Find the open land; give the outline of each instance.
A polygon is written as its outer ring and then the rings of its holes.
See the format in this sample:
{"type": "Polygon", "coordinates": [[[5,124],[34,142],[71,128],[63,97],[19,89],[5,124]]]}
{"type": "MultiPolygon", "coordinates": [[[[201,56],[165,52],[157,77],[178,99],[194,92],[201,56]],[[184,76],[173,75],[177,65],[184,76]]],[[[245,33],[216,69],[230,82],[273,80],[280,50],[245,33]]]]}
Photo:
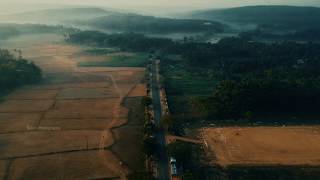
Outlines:
{"type": "MultiPolygon", "coordinates": [[[[140,102],[140,97],[145,95],[145,88],[142,82],[144,75],[144,68],[108,67],[99,68],[77,67],[79,58],[82,62],[91,59],[90,55],[83,55],[81,47],[61,43],[61,37],[48,34],[37,36],[21,37],[7,41],[3,46],[9,49],[21,48],[24,57],[31,60],[43,69],[44,79],[42,83],[35,85],[22,87],[4,97],[4,101],[0,103],[0,179],[95,179],[106,178],[125,179],[128,174],[133,171],[136,164],[132,163],[136,158],[139,146],[133,146],[140,142],[141,122],[132,125],[127,121],[133,106],[138,106],[140,102]],[[125,136],[126,128],[131,128],[135,136],[125,136]],[[132,102],[123,105],[129,95],[132,102]],[[124,156],[128,148],[133,150],[124,156]]],[[[96,59],[103,58],[95,56],[96,59]]]]}
{"type": "Polygon", "coordinates": [[[215,128],[205,128],[203,131],[204,143],[206,147],[208,155],[212,159],[212,163],[224,166],[235,165],[259,165],[257,166],[268,165],[301,166],[320,166],[320,126],[288,126],[286,127],[237,127],[215,128]]]}

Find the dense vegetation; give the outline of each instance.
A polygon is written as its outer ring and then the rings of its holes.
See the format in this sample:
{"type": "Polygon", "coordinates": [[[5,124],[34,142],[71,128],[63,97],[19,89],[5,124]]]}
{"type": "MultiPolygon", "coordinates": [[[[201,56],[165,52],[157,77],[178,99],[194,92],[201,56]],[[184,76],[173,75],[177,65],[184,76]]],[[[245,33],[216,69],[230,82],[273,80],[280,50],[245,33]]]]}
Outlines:
{"type": "Polygon", "coordinates": [[[12,89],[22,85],[27,84],[38,82],[41,78],[41,70],[35,65],[33,63],[26,60],[20,57],[17,58],[7,50],[0,49],[0,94],[6,93],[7,91],[12,90],[12,89]]]}
{"type": "Polygon", "coordinates": [[[254,30],[247,31],[240,33],[241,37],[253,40],[257,40],[274,41],[284,41],[288,40],[293,41],[299,41],[303,42],[314,41],[320,42],[320,29],[318,28],[299,30],[293,32],[277,33],[271,31],[271,32],[267,29],[261,28],[257,28],[254,30]]]}
{"type": "MultiPolygon", "coordinates": [[[[190,43],[188,48],[182,54],[185,60],[180,63],[192,73],[200,76],[209,78],[218,82],[212,93],[207,97],[200,97],[195,100],[189,101],[190,106],[195,108],[205,114],[211,119],[247,119],[263,117],[280,117],[319,116],[317,112],[316,107],[320,105],[320,87],[319,81],[320,75],[317,70],[320,66],[319,55],[319,44],[310,43],[306,44],[287,42],[268,44],[248,41],[240,38],[229,38],[221,40],[218,44],[190,43]]],[[[168,95],[184,95],[185,91],[180,92],[181,88],[177,87],[178,83],[173,89],[170,83],[173,78],[167,75],[168,91],[168,95]]],[[[172,73],[167,67],[177,62],[173,60],[167,59],[164,63],[164,74],[172,73]]]]}
{"type": "Polygon", "coordinates": [[[84,25],[96,27],[104,29],[114,30],[128,32],[134,32],[157,33],[161,33],[194,32],[222,32],[225,26],[220,23],[211,21],[203,20],[195,20],[179,19],[161,18],[149,16],[145,16],[134,14],[121,14],[117,13],[119,14],[114,14],[85,21],[78,22],[79,24],[84,25]]]}
{"type": "Polygon", "coordinates": [[[73,33],[69,35],[66,39],[66,41],[79,44],[83,44],[96,46],[101,47],[119,47],[121,50],[128,51],[149,52],[164,48],[167,46],[173,46],[174,42],[169,39],[155,38],[149,38],[141,34],[132,33],[114,34],[107,34],[96,31],[83,31],[81,32],[73,33]]]}
{"type": "Polygon", "coordinates": [[[176,42],[169,39],[152,38],[136,34],[121,34],[111,35],[95,32],[80,32],[69,36],[70,42],[95,44],[99,46],[114,46],[131,51],[156,52],[166,54],[177,54],[177,56],[162,59],[162,72],[167,91],[170,108],[174,115],[182,115],[189,118],[196,117],[211,119],[242,119],[271,118],[282,117],[286,119],[299,117],[310,118],[319,116],[316,107],[320,106],[320,74],[318,70],[320,66],[319,56],[320,45],[316,43],[308,43],[282,42],[269,44],[249,41],[243,38],[225,38],[216,44],[196,42],[186,39],[176,42]]]}

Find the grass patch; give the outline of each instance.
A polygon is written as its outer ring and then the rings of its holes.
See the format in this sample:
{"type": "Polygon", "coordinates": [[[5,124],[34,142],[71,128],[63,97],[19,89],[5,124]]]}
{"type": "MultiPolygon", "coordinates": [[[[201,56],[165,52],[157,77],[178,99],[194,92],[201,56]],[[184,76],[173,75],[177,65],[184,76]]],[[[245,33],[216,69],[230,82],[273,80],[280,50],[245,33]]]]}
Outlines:
{"type": "Polygon", "coordinates": [[[169,103],[169,107],[172,113],[175,114],[187,113],[190,111],[189,100],[195,97],[206,97],[212,95],[214,89],[218,81],[209,74],[207,70],[199,69],[194,69],[183,64],[182,62],[176,61],[176,63],[171,62],[166,64],[165,62],[161,64],[161,73],[164,78],[164,82],[166,89],[169,103]]]}
{"type": "Polygon", "coordinates": [[[92,49],[87,49],[83,51],[86,53],[92,55],[105,55],[117,52],[119,52],[119,49],[113,48],[90,48],[92,49]]]}
{"type": "Polygon", "coordinates": [[[79,66],[90,67],[145,67],[147,63],[148,59],[148,57],[146,54],[140,53],[139,54],[131,55],[111,55],[111,59],[110,59],[103,61],[95,61],[85,62],[81,62],[78,64],[79,66]]]}

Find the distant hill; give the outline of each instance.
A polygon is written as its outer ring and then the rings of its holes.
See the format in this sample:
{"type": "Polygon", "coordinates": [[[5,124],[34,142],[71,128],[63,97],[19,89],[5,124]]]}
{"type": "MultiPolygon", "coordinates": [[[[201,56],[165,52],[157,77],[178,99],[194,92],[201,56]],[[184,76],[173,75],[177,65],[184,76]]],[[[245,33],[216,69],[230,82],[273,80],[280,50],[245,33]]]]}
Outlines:
{"type": "Polygon", "coordinates": [[[190,32],[194,33],[201,32],[222,32],[225,26],[222,24],[217,22],[206,20],[175,19],[154,17],[152,16],[146,16],[135,14],[130,14],[122,12],[97,8],[63,8],[61,9],[51,9],[28,12],[13,14],[12,15],[0,16],[0,22],[15,23],[30,23],[53,24],[71,25],[97,30],[110,30],[126,32],[136,32],[159,33],[171,33],[190,32]]]}
{"type": "Polygon", "coordinates": [[[225,26],[222,24],[217,22],[206,20],[200,20],[180,19],[162,18],[150,16],[146,16],[135,14],[123,14],[117,13],[119,14],[112,14],[108,16],[101,17],[95,18],[88,20],[79,21],[76,23],[83,25],[91,26],[103,29],[136,32],[163,33],[188,32],[222,32],[225,26]]]}
{"type": "Polygon", "coordinates": [[[281,6],[248,6],[246,7],[242,7],[225,9],[196,11],[188,14],[183,17],[186,17],[195,19],[216,20],[223,21],[242,24],[256,24],[266,26],[270,26],[286,28],[293,28],[297,29],[302,28],[309,28],[320,27],[320,8],[312,7],[281,6]]]}
{"type": "Polygon", "coordinates": [[[43,10],[28,12],[20,13],[9,15],[2,16],[1,15],[0,20],[5,21],[23,22],[42,23],[58,23],[65,22],[65,21],[89,19],[108,15],[109,15],[115,12],[107,10],[106,10],[98,8],[94,8],[88,7],[90,8],[71,8],[51,9],[43,10]]]}

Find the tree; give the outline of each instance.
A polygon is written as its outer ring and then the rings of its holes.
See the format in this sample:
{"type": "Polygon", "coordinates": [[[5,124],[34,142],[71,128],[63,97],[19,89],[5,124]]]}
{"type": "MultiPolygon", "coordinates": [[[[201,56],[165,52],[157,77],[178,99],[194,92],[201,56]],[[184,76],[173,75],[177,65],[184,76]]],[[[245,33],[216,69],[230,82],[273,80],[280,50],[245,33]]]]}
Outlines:
{"type": "Polygon", "coordinates": [[[150,106],[152,103],[152,98],[145,96],[142,98],[142,104],[145,106],[150,106]]]}
{"type": "Polygon", "coordinates": [[[150,156],[154,155],[154,152],[155,154],[157,144],[155,139],[154,137],[146,136],[145,136],[143,140],[143,145],[145,154],[150,157],[150,156]]]}

